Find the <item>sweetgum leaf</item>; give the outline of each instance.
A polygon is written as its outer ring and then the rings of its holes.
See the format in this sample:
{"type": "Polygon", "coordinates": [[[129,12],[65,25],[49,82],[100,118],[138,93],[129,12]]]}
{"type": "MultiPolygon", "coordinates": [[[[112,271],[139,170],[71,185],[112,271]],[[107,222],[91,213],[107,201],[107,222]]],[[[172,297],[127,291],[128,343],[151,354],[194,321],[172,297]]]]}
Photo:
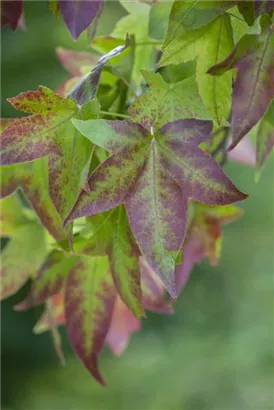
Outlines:
{"type": "Polygon", "coordinates": [[[177,291],[180,292],[185,285],[190,274],[193,268],[194,264],[198,263],[204,258],[208,257],[212,266],[217,266],[219,259],[221,250],[222,230],[222,225],[233,221],[243,214],[243,211],[239,208],[233,205],[213,207],[200,204],[195,204],[195,210],[193,218],[187,234],[183,250],[183,260],[181,264],[176,266],[175,272],[177,291]]]}
{"type": "Polygon", "coordinates": [[[70,342],[75,351],[85,366],[100,384],[105,385],[104,381],[98,369],[97,358],[101,351],[110,325],[115,299],[115,292],[111,275],[109,269],[107,258],[103,257],[95,257],[93,258],[83,258],[74,268],[69,274],[65,291],[65,317],[68,334],[70,342]]]}
{"type": "Polygon", "coordinates": [[[13,237],[8,243],[2,252],[1,281],[1,300],[11,296],[19,290],[32,274],[34,274],[43,261],[48,251],[46,243],[45,232],[43,228],[35,222],[24,226],[17,230],[13,237]]]}
{"type": "Polygon", "coordinates": [[[225,60],[210,68],[208,72],[213,75],[221,75],[229,69],[237,68],[237,76],[234,84],[232,96],[232,131],[233,139],[229,149],[233,149],[245,135],[249,132],[265,113],[274,96],[274,34],[272,28],[268,27],[259,35],[246,35],[241,38],[239,42],[225,60]]]}
{"type": "Polygon", "coordinates": [[[165,123],[185,118],[212,119],[209,111],[205,108],[199,95],[197,84],[194,76],[188,78],[175,84],[169,84],[165,82],[161,75],[146,71],[142,71],[143,76],[150,86],[150,91],[137,98],[129,109],[132,119],[135,122],[144,124],[148,128],[152,126],[156,129],[162,127],[165,123]]]}
{"type": "Polygon", "coordinates": [[[230,1],[198,1],[200,0],[187,1],[176,0],[173,3],[169,18],[167,35],[164,44],[164,48],[172,41],[180,36],[187,31],[198,29],[210,23],[225,12],[228,9],[234,6],[236,2],[230,1]]]}
{"type": "Polygon", "coordinates": [[[85,29],[89,26],[96,16],[102,7],[103,1],[101,0],[58,0],[60,11],[67,26],[74,40],[76,40],[85,29]]]}
{"type": "Polygon", "coordinates": [[[140,330],[140,320],[136,318],[133,314],[122,301],[117,295],[114,307],[110,326],[106,338],[106,342],[110,347],[111,351],[116,355],[121,355],[124,351],[128,344],[131,333],[135,332],[140,330]]]}
{"type": "Polygon", "coordinates": [[[150,10],[149,17],[149,36],[154,39],[161,40],[165,37],[167,31],[170,12],[172,6],[172,2],[163,1],[165,2],[160,1],[153,4],[150,10]]]}
{"type": "Polygon", "coordinates": [[[256,141],[256,166],[259,170],[262,168],[266,159],[272,150],[274,145],[274,100],[269,107],[266,113],[261,120],[257,134],[256,141]]]}
{"type": "Polygon", "coordinates": [[[49,193],[59,214],[63,216],[69,211],[80,189],[85,185],[88,168],[91,160],[92,146],[86,139],[75,130],[70,121],[73,116],[79,116],[77,105],[73,100],[64,98],[45,87],[39,87],[37,91],[28,91],[8,100],[16,109],[33,114],[13,121],[1,134],[2,152],[2,165],[7,165],[24,162],[28,162],[48,155],[49,193]]]}
{"type": "Polygon", "coordinates": [[[232,88],[232,73],[228,71],[222,79],[214,77],[210,78],[207,72],[210,67],[217,62],[222,60],[233,48],[233,34],[229,15],[222,15],[206,26],[192,31],[187,31],[173,39],[164,49],[163,55],[160,61],[160,66],[165,66],[169,64],[178,64],[196,59],[197,63],[196,68],[196,78],[200,94],[205,105],[210,111],[214,119],[219,124],[228,119],[230,112],[230,100],[232,88]]]}
{"type": "Polygon", "coordinates": [[[14,32],[18,27],[22,21],[23,15],[23,0],[15,0],[17,1],[9,0],[5,0],[1,1],[1,27],[8,25],[12,28],[14,32]]]}
{"type": "Polygon", "coordinates": [[[73,219],[106,211],[124,203],[127,211],[132,229],[138,244],[149,265],[159,276],[172,296],[176,296],[174,277],[174,270],[176,258],[184,239],[187,222],[187,205],[189,199],[213,205],[225,205],[245,199],[246,195],[241,192],[235,187],[215,161],[201,150],[198,145],[210,137],[212,126],[211,121],[189,120],[181,120],[169,123],[162,127],[155,135],[140,124],[135,124],[129,121],[106,121],[102,120],[84,121],[74,120],[73,122],[79,131],[96,144],[113,154],[95,170],[89,179],[90,195],[82,191],[74,206],[65,221],[65,225],[73,219]]]}
{"type": "Polygon", "coordinates": [[[45,157],[34,162],[7,166],[1,168],[1,197],[8,199],[10,194],[11,194],[19,188],[22,189],[29,203],[39,218],[42,224],[57,241],[61,241],[67,239],[67,234],[62,225],[62,220],[53,203],[48,191],[48,165],[45,157]]]}

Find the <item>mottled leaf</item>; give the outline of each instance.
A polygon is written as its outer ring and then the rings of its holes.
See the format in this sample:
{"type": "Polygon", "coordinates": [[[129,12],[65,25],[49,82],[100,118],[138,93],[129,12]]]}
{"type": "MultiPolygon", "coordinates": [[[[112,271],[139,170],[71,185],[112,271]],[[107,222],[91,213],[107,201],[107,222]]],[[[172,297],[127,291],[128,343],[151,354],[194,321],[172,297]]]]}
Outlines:
{"type": "Polygon", "coordinates": [[[17,230],[12,239],[10,239],[2,252],[1,281],[1,299],[4,299],[16,293],[24,284],[31,275],[33,275],[42,263],[48,251],[46,243],[45,232],[41,226],[35,223],[28,224],[17,230]]]}
{"type": "Polygon", "coordinates": [[[144,124],[147,128],[154,127],[154,129],[161,128],[165,123],[185,118],[212,119],[209,111],[205,108],[199,95],[197,84],[194,76],[188,78],[175,84],[167,84],[159,73],[155,74],[147,71],[142,71],[143,76],[150,86],[150,90],[136,99],[129,110],[133,121],[144,124]]]}
{"type": "Polygon", "coordinates": [[[195,210],[193,218],[187,234],[183,249],[183,260],[181,264],[177,265],[175,271],[177,291],[180,292],[185,285],[195,264],[200,262],[204,258],[208,257],[212,266],[216,266],[219,260],[221,248],[222,232],[221,228],[223,224],[228,223],[233,221],[244,213],[238,208],[232,205],[217,207],[211,207],[199,204],[195,204],[195,210]]]}
{"type": "Polygon", "coordinates": [[[59,0],[59,5],[60,11],[67,26],[74,40],[76,40],[79,36],[91,23],[96,16],[102,6],[102,0],[59,0]]]}
{"type": "Polygon", "coordinates": [[[272,150],[274,145],[274,100],[268,109],[268,110],[264,116],[261,120],[257,134],[256,141],[257,139],[256,148],[256,168],[261,169],[266,159],[272,150]]]}
{"type": "Polygon", "coordinates": [[[234,186],[214,160],[198,148],[199,144],[210,137],[212,126],[211,121],[183,120],[168,123],[154,135],[139,124],[134,124],[128,121],[111,121],[95,120],[85,122],[77,121],[73,122],[76,127],[94,143],[114,153],[96,169],[89,179],[90,194],[82,192],[65,222],[84,216],[96,214],[125,203],[131,226],[138,244],[147,261],[153,270],[160,276],[171,295],[176,296],[174,277],[174,270],[176,258],[184,239],[187,222],[187,204],[189,198],[206,204],[223,205],[245,199],[246,195],[241,192],[234,186]]]}
{"type": "Polygon", "coordinates": [[[2,0],[1,3],[1,27],[8,25],[11,27],[14,32],[22,23],[23,15],[23,0],[15,0],[17,1],[9,0],[2,0]]]}
{"type": "Polygon", "coordinates": [[[68,334],[71,345],[85,366],[100,384],[105,385],[104,381],[98,369],[97,358],[103,347],[109,328],[115,300],[115,291],[109,269],[107,258],[95,257],[93,258],[83,258],[70,273],[68,277],[65,293],[65,317],[68,334]]]}
{"type": "Polygon", "coordinates": [[[234,49],[225,60],[210,68],[209,73],[215,75],[220,75],[233,68],[237,68],[237,76],[234,84],[232,98],[232,131],[233,139],[229,149],[233,149],[238,143],[251,129],[260,119],[266,111],[274,96],[274,34],[272,28],[268,27],[259,35],[244,35],[234,49]]]}
{"type": "Polygon", "coordinates": [[[120,355],[123,353],[129,342],[130,335],[134,332],[140,330],[140,320],[136,318],[133,314],[122,301],[117,295],[114,307],[111,322],[106,338],[106,342],[110,347],[111,351],[116,355],[120,355]]]}
{"type": "Polygon", "coordinates": [[[169,64],[177,64],[191,60],[196,59],[197,63],[196,67],[196,77],[200,94],[205,105],[210,111],[214,119],[219,124],[228,119],[230,112],[230,100],[232,88],[232,73],[228,71],[222,79],[215,77],[210,77],[207,73],[208,69],[214,64],[222,60],[233,48],[233,34],[230,21],[230,17],[224,14],[206,26],[192,31],[186,31],[180,36],[171,41],[164,49],[163,55],[160,61],[160,66],[165,66],[169,64]]]}

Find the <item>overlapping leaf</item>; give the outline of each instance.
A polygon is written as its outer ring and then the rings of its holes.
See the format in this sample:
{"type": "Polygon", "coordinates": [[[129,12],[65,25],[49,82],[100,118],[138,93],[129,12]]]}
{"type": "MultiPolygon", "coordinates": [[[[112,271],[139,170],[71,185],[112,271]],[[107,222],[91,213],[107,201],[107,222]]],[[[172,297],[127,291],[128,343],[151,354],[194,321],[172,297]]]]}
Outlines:
{"type": "Polygon", "coordinates": [[[147,261],[160,277],[172,296],[176,296],[174,277],[174,270],[176,257],[184,239],[187,221],[187,204],[189,198],[203,203],[224,205],[244,199],[246,195],[241,192],[233,185],[213,159],[198,148],[199,144],[210,137],[212,125],[210,121],[186,120],[176,121],[165,125],[154,135],[141,125],[126,121],[106,121],[102,120],[86,121],[72,121],[79,131],[97,145],[111,152],[111,156],[98,167],[89,179],[90,194],[82,192],[66,220],[66,223],[78,217],[99,213],[113,208],[124,202],[132,229],[138,244],[147,261]]]}
{"type": "MultiPolygon", "coordinates": [[[[84,186],[92,154],[92,145],[80,134],[74,129],[70,121],[71,117],[79,115],[76,103],[70,99],[64,99],[45,87],[39,87],[38,91],[31,91],[23,93],[8,100],[16,109],[33,113],[32,115],[15,120],[12,124],[5,128],[1,135],[2,152],[1,161],[2,165],[7,165],[24,162],[28,162],[48,155],[49,193],[61,217],[65,215],[72,205],[80,189],[84,186]]],[[[42,180],[48,179],[46,175],[42,180]]]]}
{"type": "Polygon", "coordinates": [[[1,299],[7,298],[17,292],[21,288],[31,275],[33,275],[42,263],[48,252],[45,235],[45,232],[41,226],[35,222],[31,224],[24,225],[19,229],[17,230],[2,252],[1,281],[1,299]]]}
{"type": "Polygon", "coordinates": [[[194,264],[198,263],[206,257],[208,257],[212,266],[216,266],[219,260],[221,248],[222,234],[222,225],[233,221],[243,214],[240,208],[230,205],[219,207],[211,207],[199,204],[195,204],[195,211],[186,239],[183,250],[183,259],[182,263],[176,266],[175,275],[176,273],[176,284],[178,292],[180,292],[184,286],[193,268],[194,264]]]}
{"type": "Polygon", "coordinates": [[[58,0],[60,11],[67,26],[74,40],[76,40],[79,36],[93,21],[100,10],[102,6],[103,2],[102,0],[58,0]]]}
{"type": "Polygon", "coordinates": [[[1,27],[8,25],[12,28],[13,32],[14,31],[19,27],[24,25],[23,8],[23,0],[15,0],[17,1],[9,0],[5,0],[1,1],[1,27]]]}
{"type": "Polygon", "coordinates": [[[144,124],[147,128],[154,127],[155,130],[162,127],[165,123],[185,118],[212,119],[209,111],[205,108],[199,95],[197,84],[194,76],[188,78],[175,84],[169,84],[165,82],[161,75],[146,71],[142,71],[143,76],[150,86],[149,92],[142,95],[135,100],[129,110],[131,114],[133,121],[144,124]]]}
{"type": "Polygon", "coordinates": [[[274,97],[274,33],[270,25],[264,29],[260,35],[244,35],[234,49],[227,57],[227,58],[218,64],[210,68],[209,73],[215,75],[219,75],[233,68],[237,68],[237,76],[234,84],[232,98],[232,130],[233,140],[230,149],[233,149],[238,143],[253,127],[265,113],[274,97]]]}
{"type": "Polygon", "coordinates": [[[206,26],[193,30],[187,31],[175,38],[165,46],[163,55],[160,61],[160,66],[165,66],[169,64],[177,64],[195,59],[197,63],[196,77],[200,94],[205,105],[210,111],[213,117],[218,124],[228,119],[230,112],[230,100],[232,88],[232,73],[228,72],[222,78],[210,77],[207,73],[208,69],[214,64],[222,60],[233,48],[233,34],[229,15],[222,15],[206,26]]]}

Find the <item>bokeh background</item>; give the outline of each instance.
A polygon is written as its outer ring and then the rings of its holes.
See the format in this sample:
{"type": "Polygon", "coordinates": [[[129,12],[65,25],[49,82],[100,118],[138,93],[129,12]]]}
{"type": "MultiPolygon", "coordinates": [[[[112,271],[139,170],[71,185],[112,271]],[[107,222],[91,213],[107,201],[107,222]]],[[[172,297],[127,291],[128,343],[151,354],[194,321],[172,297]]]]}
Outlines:
{"type": "MultiPolygon", "coordinates": [[[[67,363],[63,369],[57,360],[51,342],[51,336],[47,333],[38,336],[32,335],[32,328],[40,315],[41,309],[20,313],[13,312],[12,306],[24,298],[28,290],[28,285],[18,294],[2,303],[2,410],[110,410],[114,409],[125,410],[269,410],[273,408],[273,188],[273,159],[268,161],[259,184],[254,183],[254,170],[247,166],[231,163],[225,169],[238,187],[251,195],[241,206],[247,212],[241,219],[224,228],[223,250],[220,265],[213,269],[205,262],[196,267],[185,289],[175,305],[176,313],[172,316],[150,314],[143,322],[142,331],[132,337],[131,343],[122,357],[113,357],[106,348],[100,360],[102,372],[108,383],[108,387],[104,389],[93,380],[71,351],[64,330],[62,332],[67,363]]],[[[54,47],[61,46],[73,49],[87,49],[89,43],[84,33],[77,42],[73,42],[62,21],[55,22],[46,2],[27,1],[25,5],[27,30],[14,33],[8,28],[2,29],[2,79],[1,83],[2,117],[17,116],[16,112],[4,99],[42,84],[54,89],[68,76],[57,60],[54,47]]],[[[111,0],[107,5],[99,26],[99,34],[107,34],[113,29],[116,20],[126,12],[111,0]]]]}

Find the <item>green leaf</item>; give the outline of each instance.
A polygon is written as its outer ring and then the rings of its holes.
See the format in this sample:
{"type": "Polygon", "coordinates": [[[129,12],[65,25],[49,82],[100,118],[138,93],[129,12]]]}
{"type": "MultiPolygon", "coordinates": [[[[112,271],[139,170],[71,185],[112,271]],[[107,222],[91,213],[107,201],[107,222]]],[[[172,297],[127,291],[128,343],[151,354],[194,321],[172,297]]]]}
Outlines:
{"type": "Polygon", "coordinates": [[[1,208],[0,231],[1,236],[13,236],[16,231],[29,221],[29,220],[24,212],[24,208],[16,194],[14,194],[2,199],[1,204],[0,202],[1,208]]]}
{"type": "Polygon", "coordinates": [[[143,76],[150,86],[150,90],[136,99],[129,110],[134,122],[142,123],[148,128],[153,127],[156,129],[161,128],[165,123],[185,118],[211,119],[209,111],[204,107],[198,91],[197,83],[194,76],[188,78],[175,84],[167,84],[158,72],[157,74],[147,71],[142,71],[143,76]]]}
{"type": "Polygon", "coordinates": [[[98,369],[97,358],[101,351],[110,325],[115,299],[115,290],[109,268],[107,258],[103,257],[95,257],[93,258],[83,258],[69,274],[65,291],[65,317],[69,340],[73,348],[85,366],[98,381],[103,385],[105,384],[103,379],[98,369]]]}
{"type": "Polygon", "coordinates": [[[149,36],[154,39],[159,40],[163,40],[166,34],[168,26],[168,20],[170,12],[172,6],[172,2],[166,1],[160,1],[154,4],[153,4],[151,8],[150,7],[149,18],[149,36]]]}
{"type": "Polygon", "coordinates": [[[164,66],[170,64],[177,64],[191,60],[197,59],[197,64],[196,77],[200,94],[205,105],[210,111],[213,117],[218,124],[228,120],[230,113],[230,100],[232,89],[232,73],[227,73],[221,79],[215,78],[210,78],[207,72],[211,65],[223,59],[233,48],[233,34],[229,15],[223,15],[218,18],[205,27],[202,27],[196,30],[188,31],[171,41],[166,47],[159,65],[164,66]]]}
{"type": "Polygon", "coordinates": [[[198,29],[210,23],[218,17],[225,13],[225,11],[235,5],[236,1],[198,1],[200,0],[187,1],[176,0],[173,3],[169,18],[168,30],[164,45],[165,48],[172,41],[183,35],[186,31],[198,29]]]}
{"type": "Polygon", "coordinates": [[[18,291],[31,276],[35,273],[42,263],[48,252],[44,230],[40,225],[33,223],[24,226],[15,233],[13,237],[8,243],[2,252],[2,257],[1,280],[2,284],[1,289],[1,299],[4,299],[12,295],[18,291]]]}

